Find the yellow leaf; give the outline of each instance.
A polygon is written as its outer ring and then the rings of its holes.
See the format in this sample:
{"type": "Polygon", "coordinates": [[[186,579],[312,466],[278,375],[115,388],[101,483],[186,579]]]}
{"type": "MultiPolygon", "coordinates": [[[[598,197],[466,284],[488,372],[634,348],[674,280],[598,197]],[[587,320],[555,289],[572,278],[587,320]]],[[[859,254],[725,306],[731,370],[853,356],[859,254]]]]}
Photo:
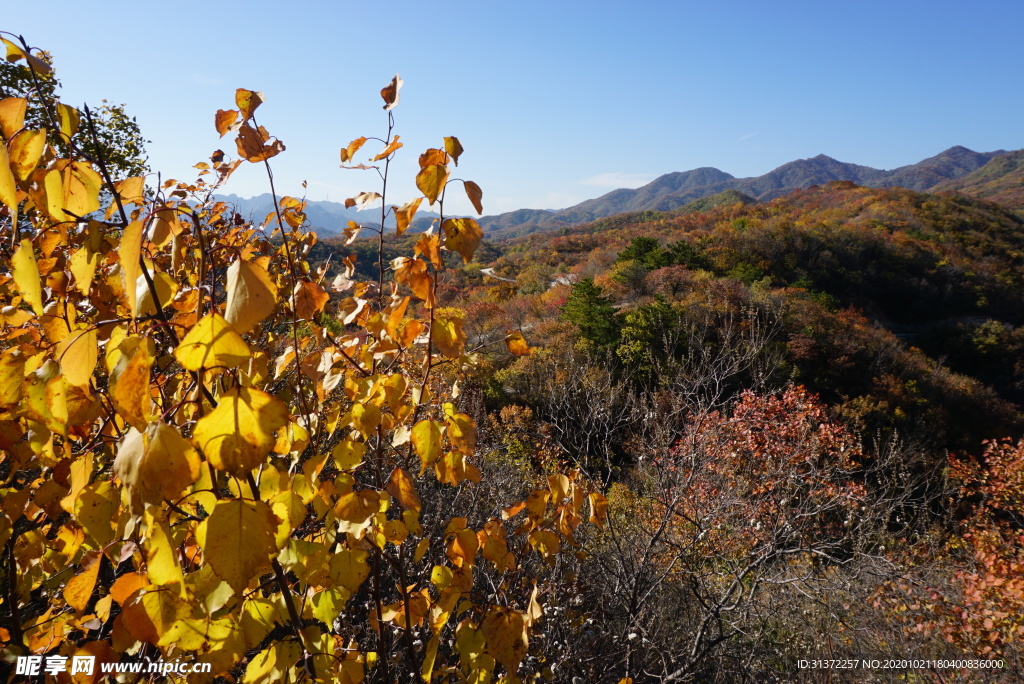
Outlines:
{"type": "Polygon", "coordinates": [[[422,504],[413,481],[409,473],[402,468],[395,468],[388,481],[385,488],[387,492],[397,500],[402,507],[408,510],[421,511],[422,504]]]}
{"type": "Polygon", "coordinates": [[[115,539],[112,523],[118,519],[119,506],[118,502],[119,496],[112,483],[108,480],[101,480],[85,485],[74,502],[74,514],[78,523],[98,546],[105,546],[115,539]]]}
{"type": "Polygon", "coordinates": [[[275,532],[280,522],[266,502],[240,499],[218,501],[210,515],[200,523],[196,531],[196,537],[206,559],[219,577],[230,585],[237,595],[241,595],[251,581],[255,581],[263,571],[270,567],[272,557],[279,551],[275,539],[275,532]]]}
{"type": "MultiPolygon", "coordinates": [[[[200,473],[200,460],[191,443],[180,435],[176,427],[160,422],[150,424],[143,433],[132,428],[126,436],[119,449],[113,465],[114,474],[130,489],[133,503],[158,504],[165,500],[175,501],[182,492],[198,480],[200,473]]],[[[141,506],[136,506],[136,511],[141,510],[141,506]]]]}
{"type": "Polygon", "coordinates": [[[0,357],[0,409],[15,405],[22,398],[22,387],[25,377],[26,357],[20,349],[11,348],[4,351],[0,357]]]}
{"type": "Polygon", "coordinates": [[[475,466],[467,461],[465,455],[454,451],[446,454],[435,462],[435,471],[438,481],[455,486],[466,480],[479,483],[481,479],[481,473],[475,466]]]}
{"type": "Polygon", "coordinates": [[[70,385],[87,387],[98,361],[97,330],[91,327],[85,329],[72,332],[65,337],[57,347],[56,355],[59,361],[65,381],[70,385]]]}
{"type": "Polygon", "coordinates": [[[152,513],[152,509],[148,509],[144,515],[148,539],[145,543],[146,567],[148,578],[152,584],[161,585],[180,585],[183,580],[183,574],[178,560],[176,546],[173,542],[171,533],[165,521],[157,520],[152,513]]]}
{"type": "Polygon", "coordinates": [[[332,455],[339,470],[347,471],[352,470],[359,466],[362,462],[366,452],[366,444],[362,442],[347,440],[343,440],[336,445],[332,451],[332,455]]]}
{"type": "Polygon", "coordinates": [[[88,296],[96,269],[100,261],[100,255],[92,251],[89,247],[85,246],[76,251],[71,256],[69,260],[69,268],[75,280],[74,284],[75,288],[82,294],[88,296]]]}
{"type": "Polygon", "coordinates": [[[266,270],[258,264],[238,259],[227,270],[227,301],[225,307],[225,318],[240,335],[249,331],[272,312],[276,303],[278,291],[266,270]]]}
{"type": "Polygon", "coordinates": [[[556,504],[562,501],[569,493],[569,480],[564,474],[555,474],[548,476],[549,490],[551,493],[551,502],[556,504]]]}
{"type": "Polygon", "coordinates": [[[235,367],[247,362],[251,356],[251,350],[231,325],[220,314],[212,313],[207,315],[192,328],[174,352],[175,357],[186,369],[195,371],[201,368],[235,367]]]}
{"type": "Polygon", "coordinates": [[[145,202],[145,178],[141,176],[124,179],[114,184],[117,193],[123,204],[135,204],[140,205],[145,202]]]}
{"type": "Polygon", "coordinates": [[[517,611],[501,607],[495,607],[489,611],[480,628],[486,643],[486,651],[507,669],[510,674],[514,674],[518,669],[520,663],[527,653],[528,639],[525,621],[522,614],[517,611]]]}
{"type": "Polygon", "coordinates": [[[429,233],[423,233],[414,247],[414,252],[416,256],[424,255],[428,258],[436,269],[440,269],[444,266],[440,251],[440,236],[429,233]]]}
{"type": "Polygon", "coordinates": [[[482,203],[482,191],[478,184],[472,181],[464,181],[464,188],[468,197],[473,205],[475,211],[479,214],[483,214],[482,203]]]}
{"type": "Polygon", "coordinates": [[[42,316],[44,311],[41,284],[32,242],[26,238],[21,241],[19,247],[11,258],[11,267],[14,280],[25,301],[29,303],[36,315],[42,316]]]}
{"type": "Polygon", "coordinates": [[[394,213],[396,220],[396,233],[399,237],[408,229],[419,206],[423,198],[419,197],[405,204],[401,207],[394,207],[394,213]]]}
{"type": "Polygon", "coordinates": [[[477,535],[472,529],[462,529],[451,536],[446,554],[456,567],[472,566],[475,562],[475,557],[479,548],[479,543],[477,535]]]}
{"type": "Polygon", "coordinates": [[[442,229],[446,236],[445,247],[450,250],[457,251],[462,257],[465,263],[469,263],[472,258],[482,239],[483,235],[482,229],[476,221],[470,218],[456,218],[454,219],[446,219],[442,224],[442,229]]]}
{"type": "Polygon", "coordinates": [[[242,387],[238,387],[220,396],[217,408],[199,420],[195,428],[193,436],[212,466],[242,479],[262,462],[275,445],[276,440],[274,434],[289,422],[288,408],[277,398],[258,390],[242,387]]]}
{"type": "Polygon", "coordinates": [[[441,451],[441,423],[428,419],[419,421],[412,429],[411,440],[414,448],[421,461],[421,474],[439,458],[441,451]]]}
{"type": "Polygon", "coordinates": [[[215,117],[215,127],[221,138],[229,132],[237,130],[241,123],[238,110],[217,110],[215,117]]]}
{"type": "Polygon", "coordinates": [[[368,438],[373,434],[377,427],[381,422],[381,412],[379,407],[371,404],[355,403],[350,410],[350,415],[351,425],[362,434],[364,438],[368,438]]]}
{"type": "Polygon", "coordinates": [[[102,561],[102,554],[95,552],[86,555],[89,559],[83,558],[83,570],[68,581],[63,590],[63,596],[68,605],[75,609],[76,615],[81,616],[84,612],[91,598],[96,582],[102,561]]]}
{"type": "Polygon", "coordinates": [[[10,140],[24,125],[24,120],[27,107],[27,99],[18,97],[9,97],[0,100],[0,131],[5,139],[10,140]]]}
{"type": "MultiPolygon", "coordinates": [[[[54,170],[60,172],[61,190],[59,201],[61,211],[53,213],[55,218],[67,221],[86,216],[100,207],[99,193],[102,186],[102,180],[99,174],[87,163],[67,160],[61,160],[55,164],[54,170]]],[[[47,193],[48,201],[52,202],[49,187],[47,193]]]]}
{"type": "Polygon", "coordinates": [[[190,651],[202,654],[202,662],[211,664],[211,675],[227,671],[237,662],[241,660],[246,649],[240,628],[232,617],[225,617],[215,620],[188,618],[176,621],[160,638],[159,643],[161,647],[175,646],[182,651],[190,651]]]}
{"type": "Polygon", "coordinates": [[[463,454],[472,455],[475,450],[477,433],[475,424],[471,417],[464,413],[456,413],[454,407],[451,403],[445,403],[444,407],[448,429],[449,439],[454,447],[463,454]]]}
{"type": "Polygon", "coordinates": [[[40,74],[48,74],[52,72],[52,67],[43,59],[25,51],[16,44],[5,38],[0,38],[0,41],[6,46],[7,52],[6,58],[8,62],[14,62],[20,59],[25,59],[29,67],[34,71],[40,74]]]}
{"type": "Polygon", "coordinates": [[[359,137],[354,140],[346,147],[341,149],[340,156],[342,164],[344,164],[352,161],[357,151],[364,145],[367,140],[367,137],[359,137]]]}
{"type": "Polygon", "coordinates": [[[351,592],[356,592],[368,576],[370,571],[367,561],[369,554],[366,550],[342,548],[331,557],[329,564],[331,578],[335,583],[351,592]]]}
{"type": "MultiPolygon", "coordinates": [[[[118,355],[114,368],[110,371],[110,397],[116,410],[131,425],[142,431],[148,423],[152,412],[152,400],[150,392],[150,371],[155,359],[155,345],[152,339],[138,336],[132,336],[121,341],[116,347],[118,355]]],[[[114,346],[113,335],[108,344],[108,355],[114,346]]]]}
{"type": "Polygon", "coordinates": [[[552,532],[544,530],[534,530],[529,537],[530,544],[547,559],[557,554],[560,549],[560,539],[558,535],[552,532]]]}
{"type": "Polygon", "coordinates": [[[397,73],[390,83],[381,90],[381,96],[385,102],[383,109],[390,111],[398,105],[399,101],[399,92],[404,82],[397,73]]]}
{"type": "Polygon", "coordinates": [[[276,641],[256,655],[248,664],[240,684],[271,684],[281,680],[291,681],[288,674],[291,668],[302,655],[302,648],[300,644],[294,641],[276,641]]]}
{"type": "Polygon", "coordinates": [[[449,358],[457,358],[462,355],[466,339],[462,327],[462,321],[458,318],[436,317],[431,328],[431,340],[436,349],[449,358]]]}
{"type": "Polygon", "coordinates": [[[509,331],[505,338],[506,345],[509,351],[516,356],[522,356],[530,354],[532,351],[520,331],[509,331]]]}
{"type": "Polygon", "coordinates": [[[427,199],[429,204],[434,204],[446,184],[449,174],[447,166],[437,164],[431,164],[421,169],[416,178],[416,186],[423,194],[427,199]]]}
{"type": "Polygon", "coordinates": [[[76,135],[79,129],[80,119],[80,114],[77,109],[68,105],[59,102],[56,107],[61,135],[67,140],[69,140],[76,135]]]}
{"type": "Polygon", "coordinates": [[[455,163],[458,167],[458,160],[464,150],[459,140],[453,136],[448,136],[444,138],[445,150],[451,157],[455,163]]]}
{"type": "Polygon", "coordinates": [[[187,603],[183,602],[180,597],[180,589],[172,586],[162,587],[155,586],[136,593],[123,605],[120,619],[125,628],[134,639],[157,645],[162,635],[168,631],[176,621],[186,618],[191,611],[187,603]]]}
{"type": "Polygon", "coordinates": [[[272,600],[260,598],[252,598],[245,601],[239,622],[243,633],[246,645],[251,648],[260,643],[275,627],[275,623],[279,621],[279,610],[272,600]]]}
{"type": "Polygon", "coordinates": [[[11,166],[18,181],[25,181],[36,168],[42,156],[46,143],[46,129],[34,130],[25,129],[17,133],[11,140],[8,146],[11,166]]]}
{"type": "Polygon", "coordinates": [[[379,512],[381,502],[379,493],[375,490],[362,490],[349,492],[340,498],[335,506],[334,511],[339,520],[339,529],[343,532],[348,533],[360,538],[364,535],[366,528],[370,526],[373,516],[379,512]]]}
{"type": "Polygon", "coordinates": [[[17,222],[17,216],[19,203],[17,193],[16,181],[10,167],[10,163],[6,145],[0,143],[0,203],[7,206],[14,222],[17,222]]]}
{"type": "Polygon", "coordinates": [[[601,529],[603,529],[607,514],[608,501],[604,496],[599,493],[589,493],[590,509],[590,513],[589,520],[601,529]]]}
{"type": "Polygon", "coordinates": [[[235,102],[239,109],[243,121],[249,120],[258,106],[265,101],[265,95],[259,91],[254,91],[240,88],[236,90],[235,102]]]}
{"type": "Polygon", "coordinates": [[[126,296],[129,310],[133,312],[137,310],[137,282],[141,273],[140,262],[144,225],[141,221],[132,221],[123,231],[118,251],[123,281],[124,292],[126,296]]]}

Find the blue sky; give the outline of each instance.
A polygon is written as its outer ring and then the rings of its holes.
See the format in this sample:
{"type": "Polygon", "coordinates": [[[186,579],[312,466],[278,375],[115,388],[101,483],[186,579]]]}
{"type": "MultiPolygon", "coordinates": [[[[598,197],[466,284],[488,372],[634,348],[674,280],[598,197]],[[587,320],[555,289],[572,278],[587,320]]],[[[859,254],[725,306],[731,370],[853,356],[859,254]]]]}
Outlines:
{"type": "MultiPolygon", "coordinates": [[[[958,144],[980,151],[1024,148],[1024,40],[1024,2],[865,1],[848,3],[777,0],[773,2],[601,2],[324,2],[90,3],[51,0],[5,6],[0,29],[23,34],[32,45],[52,51],[67,103],[125,102],[150,140],[151,165],[165,177],[192,178],[192,166],[220,146],[232,153],[234,144],[214,132],[213,113],[232,106],[235,87],[262,90],[268,97],[257,118],[289,148],[272,162],[279,192],[300,195],[306,179],[308,198],[337,200],[377,187],[372,173],[338,169],[338,149],[360,135],[383,136],[387,127],[378,92],[397,71],[405,81],[395,130],[407,144],[393,168],[398,175],[390,198],[399,204],[417,194],[412,183],[418,154],[448,135],[458,135],[466,150],[457,174],[483,187],[485,214],[525,207],[560,208],[623,186],[634,187],[668,172],[712,165],[739,177],[759,175],[788,161],[823,153],[844,161],[887,169],[913,163],[958,144]]],[[[268,189],[260,167],[249,166],[237,173],[225,191],[251,197],[268,189]]]]}

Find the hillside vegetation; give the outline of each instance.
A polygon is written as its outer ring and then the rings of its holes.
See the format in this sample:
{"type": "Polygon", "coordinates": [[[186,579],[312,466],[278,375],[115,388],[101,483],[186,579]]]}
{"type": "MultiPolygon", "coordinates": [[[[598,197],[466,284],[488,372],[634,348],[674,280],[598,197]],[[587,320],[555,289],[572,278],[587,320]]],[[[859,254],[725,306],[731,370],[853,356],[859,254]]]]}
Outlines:
{"type": "MultiPolygon", "coordinates": [[[[87,114],[60,101],[47,56],[3,32],[7,69],[21,85],[0,106],[0,679],[100,682],[102,665],[129,668],[117,680],[213,682],[473,682],[819,682],[823,673],[800,663],[899,659],[892,668],[829,669],[829,681],[1022,681],[1024,667],[1024,218],[1005,205],[971,196],[831,182],[760,202],[732,187],[666,208],[643,206],[571,228],[488,242],[477,219],[445,213],[446,199],[459,192],[483,215],[484,191],[472,181],[472,157],[452,135],[419,154],[412,199],[387,193],[401,154],[398,74],[383,87],[380,137],[357,136],[339,150],[343,166],[376,165],[381,185],[349,201],[380,215],[328,241],[309,231],[309,203],[274,192],[272,166],[285,144],[257,123],[256,109],[280,106],[260,92],[240,88],[210,122],[233,150],[197,164],[197,179],[161,181],[106,162],[124,150],[89,133],[87,114]],[[245,217],[217,196],[245,162],[265,171],[270,191],[266,217],[245,217]],[[438,211],[430,231],[412,231],[427,207],[438,211]],[[94,659],[93,674],[68,671],[75,658],[94,659]]],[[[983,169],[984,159],[953,149],[932,171],[983,169]]],[[[672,184],[718,182],[705,170],[672,184]]]]}

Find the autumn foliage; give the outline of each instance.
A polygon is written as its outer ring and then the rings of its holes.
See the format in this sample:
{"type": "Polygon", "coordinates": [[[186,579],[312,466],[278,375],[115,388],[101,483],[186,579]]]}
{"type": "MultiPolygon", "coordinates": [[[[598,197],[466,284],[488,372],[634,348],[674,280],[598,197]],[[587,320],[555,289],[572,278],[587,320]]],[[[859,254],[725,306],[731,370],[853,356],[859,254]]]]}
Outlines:
{"type": "MultiPolygon", "coordinates": [[[[90,155],[72,143],[90,115],[58,102],[47,107],[47,129],[26,127],[24,97],[0,101],[0,236],[4,244],[2,355],[0,359],[0,442],[2,449],[3,640],[6,656],[94,654],[107,661],[190,660],[213,663],[208,680],[384,682],[448,678],[514,681],[541,612],[537,584],[524,581],[519,567],[532,555],[551,564],[586,518],[601,524],[604,499],[577,474],[553,474],[536,490],[487,506],[470,492],[481,480],[475,420],[459,408],[458,378],[476,363],[458,317],[442,309],[436,292],[448,250],[470,260],[482,237],[472,218],[444,216],[444,199],[456,182],[480,212],[482,193],[476,183],[449,180],[464,150],[454,136],[422,154],[416,184],[423,195],[397,207],[382,191],[361,193],[351,204],[382,204],[380,226],[350,226],[383,236],[383,219],[392,212],[402,233],[424,199],[441,212],[440,231],[422,234],[412,253],[381,264],[373,281],[356,281],[354,256],[343,261],[344,275],[329,282],[304,259],[317,236],[304,230],[303,200],[275,195],[275,210],[257,227],[212,197],[242,163],[268,165],[286,146],[256,121],[264,94],[239,88],[233,108],[216,112],[216,131],[234,137],[235,159],[219,149],[191,182],[112,177],[102,153],[90,155]],[[63,157],[46,141],[48,128],[70,142],[71,157],[63,157]]],[[[377,170],[386,182],[389,164],[403,146],[392,132],[402,81],[397,77],[381,91],[389,129],[386,138],[358,138],[340,150],[343,166],[377,170]],[[367,157],[362,145],[382,147],[367,157]]],[[[47,67],[27,47],[4,38],[9,61],[26,60],[33,69],[47,67]]]]}

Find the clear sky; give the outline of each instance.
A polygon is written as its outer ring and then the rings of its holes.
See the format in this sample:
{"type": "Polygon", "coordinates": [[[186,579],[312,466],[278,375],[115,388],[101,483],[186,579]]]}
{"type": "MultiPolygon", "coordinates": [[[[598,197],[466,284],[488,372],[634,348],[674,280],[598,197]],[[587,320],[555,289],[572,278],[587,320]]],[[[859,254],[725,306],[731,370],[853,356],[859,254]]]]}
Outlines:
{"type": "MultiPolygon", "coordinates": [[[[390,197],[400,204],[416,194],[412,182],[418,154],[447,135],[458,135],[466,150],[457,175],[480,183],[486,214],[522,208],[562,208],[620,187],[636,187],[664,173],[711,165],[739,177],[759,175],[789,161],[823,153],[841,160],[885,169],[913,163],[957,144],[979,151],[1024,148],[1024,4],[1021,0],[701,1],[400,1],[388,2],[215,0],[207,2],[141,3],[23,1],[6,3],[0,26],[53,53],[66,103],[124,102],[147,136],[152,168],[167,177],[192,178],[191,166],[219,147],[234,153],[231,140],[219,140],[212,123],[215,110],[232,108],[235,87],[263,90],[268,99],[258,113],[259,122],[284,141],[288,150],[272,162],[280,193],[302,195],[301,181],[308,181],[308,198],[338,200],[376,187],[373,173],[339,170],[338,149],[357,136],[385,135],[386,121],[378,92],[397,71],[405,81],[395,130],[407,144],[394,168],[401,177],[390,197]]],[[[248,165],[236,174],[225,191],[251,197],[268,189],[260,168],[248,165]]]]}

